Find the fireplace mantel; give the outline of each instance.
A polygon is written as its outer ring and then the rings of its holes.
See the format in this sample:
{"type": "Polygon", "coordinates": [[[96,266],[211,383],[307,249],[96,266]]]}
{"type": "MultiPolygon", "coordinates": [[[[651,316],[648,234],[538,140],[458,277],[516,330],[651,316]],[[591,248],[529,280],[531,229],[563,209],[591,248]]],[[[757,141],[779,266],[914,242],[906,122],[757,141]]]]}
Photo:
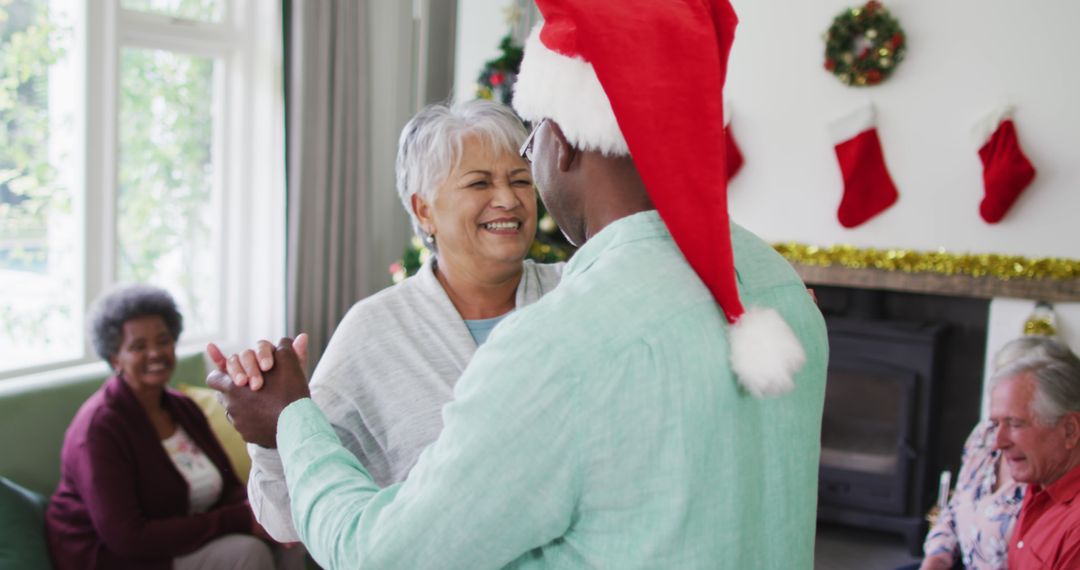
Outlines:
{"type": "Polygon", "coordinates": [[[1002,279],[994,277],[973,277],[965,275],[946,275],[934,273],[911,273],[868,268],[856,269],[836,265],[824,267],[793,262],[792,264],[803,280],[809,285],[825,285],[869,289],[877,289],[978,298],[1004,297],[1061,302],[1080,302],[1080,278],[1064,280],[1046,279],[1002,279]]]}

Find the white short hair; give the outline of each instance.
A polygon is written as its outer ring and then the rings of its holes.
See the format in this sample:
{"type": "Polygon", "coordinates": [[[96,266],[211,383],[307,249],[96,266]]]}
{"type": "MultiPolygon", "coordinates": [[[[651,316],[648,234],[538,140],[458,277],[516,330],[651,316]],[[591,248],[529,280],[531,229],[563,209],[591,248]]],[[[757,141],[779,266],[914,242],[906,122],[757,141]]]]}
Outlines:
{"type": "Polygon", "coordinates": [[[411,203],[412,196],[419,193],[421,197],[430,202],[434,197],[435,191],[446,179],[461,159],[463,140],[469,136],[478,136],[482,142],[495,151],[517,153],[527,134],[523,124],[509,107],[490,101],[480,99],[459,103],[429,105],[416,114],[405,126],[400,135],[396,165],[396,186],[401,201],[412,222],[414,231],[424,242],[428,238],[412,210],[411,203]]]}
{"type": "Polygon", "coordinates": [[[1066,413],[1080,412],[1080,360],[1067,346],[1051,338],[1030,336],[1015,340],[1006,345],[998,354],[1007,353],[1010,360],[1001,363],[1002,358],[994,359],[1000,367],[995,371],[991,380],[991,389],[1004,380],[1028,374],[1036,381],[1036,391],[1031,403],[1031,410],[1038,423],[1047,426],[1056,424],[1066,413]]]}
{"type": "Polygon", "coordinates": [[[1053,338],[1040,335],[1027,335],[1013,339],[1000,348],[994,356],[992,366],[992,373],[1007,366],[1014,361],[1035,356],[1053,355],[1060,358],[1069,352],[1068,347],[1053,338]]]}

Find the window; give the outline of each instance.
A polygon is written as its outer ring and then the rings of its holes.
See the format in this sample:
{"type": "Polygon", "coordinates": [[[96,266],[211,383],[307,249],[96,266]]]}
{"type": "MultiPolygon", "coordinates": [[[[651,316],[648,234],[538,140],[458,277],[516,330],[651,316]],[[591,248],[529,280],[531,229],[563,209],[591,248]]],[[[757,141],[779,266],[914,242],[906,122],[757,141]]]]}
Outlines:
{"type": "Polygon", "coordinates": [[[278,3],[265,0],[0,0],[0,195],[0,378],[94,361],[85,338],[85,307],[114,282],[146,282],[164,287],[174,295],[186,319],[181,344],[279,334],[282,262],[246,251],[256,230],[266,250],[281,253],[273,244],[283,236],[283,106],[280,82],[280,27],[278,3]],[[225,212],[241,207],[248,216],[227,216],[225,212]]]}
{"type": "Polygon", "coordinates": [[[222,17],[224,0],[123,0],[122,6],[127,9],[181,18],[211,22],[219,21],[222,17]]]}
{"type": "Polygon", "coordinates": [[[72,14],[41,0],[16,0],[0,4],[0,151],[0,323],[0,371],[78,357],[82,352],[81,313],[83,283],[79,263],[76,205],[72,194],[78,172],[71,166],[77,151],[72,144],[77,137],[79,107],[66,94],[77,88],[73,66],[80,57],[79,46],[75,41],[72,14]]]}
{"type": "Polygon", "coordinates": [[[119,150],[116,205],[116,275],[121,282],[156,282],[170,290],[186,313],[186,335],[216,331],[215,322],[219,304],[215,281],[201,278],[218,272],[214,211],[215,175],[221,166],[215,160],[214,107],[221,90],[217,59],[162,50],[130,47],[122,50],[120,61],[119,150]]]}

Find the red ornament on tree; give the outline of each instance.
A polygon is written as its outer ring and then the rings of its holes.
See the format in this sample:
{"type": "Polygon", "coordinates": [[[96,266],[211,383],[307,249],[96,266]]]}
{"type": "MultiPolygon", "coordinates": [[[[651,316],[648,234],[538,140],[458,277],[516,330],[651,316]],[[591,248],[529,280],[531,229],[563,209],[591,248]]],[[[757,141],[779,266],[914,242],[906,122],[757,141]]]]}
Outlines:
{"type": "Polygon", "coordinates": [[[490,81],[493,86],[499,86],[504,82],[505,78],[504,74],[501,72],[495,72],[490,76],[490,81]]]}

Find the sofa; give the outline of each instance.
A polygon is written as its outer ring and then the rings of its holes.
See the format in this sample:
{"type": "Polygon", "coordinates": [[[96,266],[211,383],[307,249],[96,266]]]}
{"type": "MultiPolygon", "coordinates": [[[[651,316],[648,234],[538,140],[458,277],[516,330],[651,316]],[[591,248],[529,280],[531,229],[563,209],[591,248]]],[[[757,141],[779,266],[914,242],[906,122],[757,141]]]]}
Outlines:
{"type": "MultiPolygon", "coordinates": [[[[98,368],[91,372],[59,382],[28,383],[20,380],[0,381],[0,570],[50,568],[44,538],[44,508],[60,479],[60,452],[66,429],[79,407],[107,379],[107,373],[98,368]]],[[[191,397],[203,410],[241,479],[246,482],[250,461],[241,438],[228,422],[212,391],[205,387],[206,366],[201,353],[180,356],[172,381],[173,386],[191,397]]]]}

